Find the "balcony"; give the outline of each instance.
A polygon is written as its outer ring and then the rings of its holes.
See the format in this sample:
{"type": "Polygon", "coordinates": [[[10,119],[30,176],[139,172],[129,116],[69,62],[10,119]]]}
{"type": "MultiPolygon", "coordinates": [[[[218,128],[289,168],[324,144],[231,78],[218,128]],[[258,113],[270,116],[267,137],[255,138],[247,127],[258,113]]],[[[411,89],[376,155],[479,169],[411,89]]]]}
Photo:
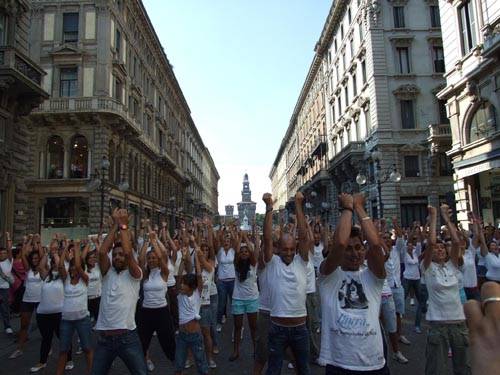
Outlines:
{"type": "Polygon", "coordinates": [[[340,163],[354,155],[357,157],[361,156],[362,159],[365,151],[365,142],[360,142],[351,142],[345,147],[337,154],[331,159],[330,164],[333,168],[340,163]]]}
{"type": "Polygon", "coordinates": [[[7,46],[5,47],[0,47],[0,78],[4,86],[11,95],[16,96],[39,98],[47,98],[48,94],[41,88],[41,81],[45,71],[40,68],[30,59],[12,47],[7,46]]]}
{"type": "Polygon", "coordinates": [[[430,124],[428,127],[429,131],[428,142],[443,141],[447,141],[451,142],[451,136],[452,138],[450,124],[430,124]]]}
{"type": "Polygon", "coordinates": [[[315,136],[312,151],[312,156],[316,156],[321,157],[321,156],[326,154],[327,150],[327,141],[326,136],[322,135],[318,136],[315,136]]]}
{"type": "Polygon", "coordinates": [[[484,40],[483,47],[483,57],[493,57],[497,54],[500,49],[500,18],[497,18],[493,24],[486,25],[483,29],[484,40]]]}

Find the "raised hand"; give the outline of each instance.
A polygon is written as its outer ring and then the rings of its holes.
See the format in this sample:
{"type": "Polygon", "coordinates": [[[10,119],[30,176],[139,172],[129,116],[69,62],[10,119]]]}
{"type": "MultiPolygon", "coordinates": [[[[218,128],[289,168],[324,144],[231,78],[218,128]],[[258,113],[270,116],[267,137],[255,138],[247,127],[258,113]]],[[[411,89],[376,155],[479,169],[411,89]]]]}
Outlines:
{"type": "Polygon", "coordinates": [[[271,194],[269,193],[265,193],[262,199],[266,205],[266,206],[271,207],[273,206],[273,199],[271,194]]]}
{"type": "Polygon", "coordinates": [[[304,200],[305,198],[302,192],[298,191],[297,191],[295,195],[295,201],[296,203],[301,204],[304,200]]]}
{"type": "Polygon", "coordinates": [[[341,193],[339,196],[339,203],[342,208],[351,210],[352,211],[354,207],[353,200],[353,196],[349,194],[345,193],[341,193]]]}
{"type": "Polygon", "coordinates": [[[149,234],[149,238],[151,242],[156,241],[157,239],[157,233],[154,231],[150,231],[149,234]]]}
{"type": "Polygon", "coordinates": [[[353,207],[356,207],[365,208],[365,202],[366,198],[364,194],[362,193],[357,193],[353,195],[353,207]]]}
{"type": "Polygon", "coordinates": [[[440,207],[440,212],[444,222],[447,223],[450,221],[451,215],[451,210],[447,204],[442,204],[440,207]]]}

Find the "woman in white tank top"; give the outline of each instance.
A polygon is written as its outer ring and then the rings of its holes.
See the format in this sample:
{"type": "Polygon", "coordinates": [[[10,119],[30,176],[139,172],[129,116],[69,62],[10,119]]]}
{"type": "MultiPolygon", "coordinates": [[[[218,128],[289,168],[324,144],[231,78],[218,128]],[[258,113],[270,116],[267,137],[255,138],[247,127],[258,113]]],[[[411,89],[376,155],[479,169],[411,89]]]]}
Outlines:
{"type": "Polygon", "coordinates": [[[236,245],[234,262],[235,272],[235,280],[234,289],[232,297],[232,312],[234,320],[234,350],[229,360],[232,361],[236,360],[239,356],[241,336],[241,332],[243,325],[243,318],[246,313],[252,339],[254,349],[255,351],[255,340],[257,324],[257,315],[259,307],[258,299],[259,293],[257,283],[257,265],[259,246],[254,246],[248,238],[246,232],[242,231],[239,236],[239,240],[236,245]]]}
{"type": "MultiPolygon", "coordinates": [[[[85,267],[81,256],[80,241],[76,241],[64,250],[59,265],[59,273],[64,283],[64,301],[62,311],[62,317],[60,327],[60,351],[56,375],[63,375],[66,365],[68,352],[71,348],[72,340],[75,331],[77,332],[81,347],[85,354],[88,372],[91,369],[93,353],[91,343],[91,325],[88,308],[87,291],[88,289],[89,277],[84,268],[85,267]],[[69,262],[68,270],[66,270],[65,262],[69,254],[70,248],[73,248],[73,257],[69,262]]],[[[85,252],[87,252],[89,245],[87,241],[85,252]]]]}
{"type": "Polygon", "coordinates": [[[171,317],[173,322],[174,330],[178,329],[179,322],[177,298],[176,277],[181,261],[182,255],[179,249],[179,245],[178,241],[172,239],[168,231],[167,222],[162,222],[161,241],[164,245],[167,251],[168,265],[168,269],[169,271],[167,283],[168,289],[167,296],[168,294],[168,304],[171,317]]]}
{"type": "Polygon", "coordinates": [[[13,359],[19,357],[22,353],[28,334],[28,329],[33,313],[36,309],[40,300],[42,281],[39,271],[39,266],[41,258],[43,254],[43,250],[40,243],[40,235],[30,236],[25,241],[21,253],[22,260],[25,270],[27,270],[25,282],[25,289],[20,310],[21,325],[19,333],[17,349],[8,358],[13,359]]]}
{"type": "Polygon", "coordinates": [[[82,258],[85,259],[86,269],[89,276],[88,291],[88,307],[91,319],[97,323],[99,310],[101,296],[102,284],[102,276],[99,265],[97,256],[98,248],[95,249],[87,253],[83,253],[82,258]]]}
{"type": "Polygon", "coordinates": [[[149,369],[154,369],[154,364],[147,356],[150,343],[154,332],[157,332],[157,336],[164,353],[169,360],[174,361],[175,357],[175,338],[173,325],[166,297],[167,295],[169,273],[166,249],[162,243],[158,239],[156,231],[149,231],[149,241],[145,241],[139,257],[139,263],[144,272],[143,287],[143,292],[144,296],[141,308],[139,308],[137,320],[138,332],[141,342],[144,355],[149,369]],[[149,242],[153,248],[148,252],[149,242]]]}

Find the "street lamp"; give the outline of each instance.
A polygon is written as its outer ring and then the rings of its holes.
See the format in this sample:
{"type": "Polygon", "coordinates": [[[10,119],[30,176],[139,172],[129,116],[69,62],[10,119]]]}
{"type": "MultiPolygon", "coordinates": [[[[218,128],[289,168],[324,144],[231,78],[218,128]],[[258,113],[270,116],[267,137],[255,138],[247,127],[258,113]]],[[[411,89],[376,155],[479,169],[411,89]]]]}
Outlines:
{"type": "Polygon", "coordinates": [[[107,157],[104,155],[102,158],[100,167],[100,173],[97,167],[95,170],[94,175],[92,180],[87,184],[86,189],[89,193],[97,190],[100,191],[101,196],[100,215],[100,231],[101,233],[103,228],[104,208],[104,201],[105,193],[107,189],[106,186],[106,182],[105,178],[106,172],[110,167],[110,163],[107,157]]]}
{"type": "MultiPolygon", "coordinates": [[[[400,173],[397,171],[396,164],[394,164],[383,172],[381,166],[380,162],[382,157],[382,153],[378,150],[373,150],[370,155],[372,159],[375,163],[376,171],[375,175],[377,187],[377,197],[379,205],[379,210],[378,214],[379,218],[383,218],[384,205],[382,200],[382,196],[381,192],[382,184],[388,181],[395,183],[399,183],[402,177],[400,173]]],[[[367,182],[367,176],[360,172],[356,177],[356,182],[360,185],[365,185],[367,182]]]]}

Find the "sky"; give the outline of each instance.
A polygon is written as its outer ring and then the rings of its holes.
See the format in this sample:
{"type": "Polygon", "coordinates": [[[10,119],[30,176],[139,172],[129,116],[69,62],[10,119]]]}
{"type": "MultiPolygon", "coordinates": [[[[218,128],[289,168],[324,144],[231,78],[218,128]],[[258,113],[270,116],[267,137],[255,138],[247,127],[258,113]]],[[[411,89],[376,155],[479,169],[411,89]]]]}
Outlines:
{"type": "Polygon", "coordinates": [[[320,35],[331,4],[331,0],[143,0],[151,21],[164,48],[191,111],[192,116],[205,145],[209,149],[220,176],[219,185],[219,213],[224,214],[224,205],[235,204],[241,200],[241,192],[244,173],[248,173],[252,192],[252,200],[258,203],[256,212],[265,212],[261,198],[264,192],[271,192],[269,173],[286,130],[313,57],[315,44],[320,35]]]}

